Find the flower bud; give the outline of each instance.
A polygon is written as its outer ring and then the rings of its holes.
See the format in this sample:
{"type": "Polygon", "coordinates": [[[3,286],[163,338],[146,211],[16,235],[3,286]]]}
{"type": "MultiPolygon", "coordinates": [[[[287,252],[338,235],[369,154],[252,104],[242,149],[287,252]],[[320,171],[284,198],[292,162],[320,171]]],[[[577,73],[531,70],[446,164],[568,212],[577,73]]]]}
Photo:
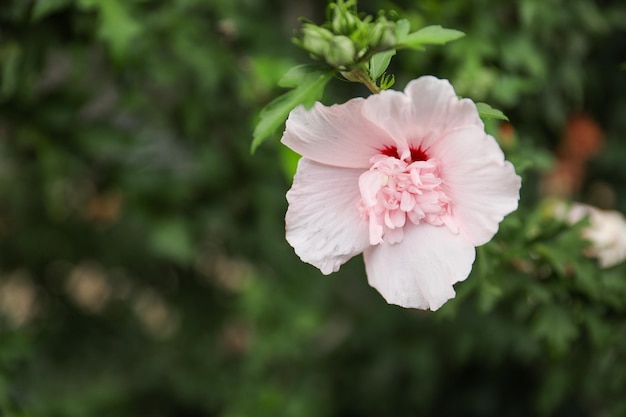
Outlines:
{"type": "Polygon", "coordinates": [[[346,65],[354,62],[356,50],[352,40],[345,36],[340,35],[336,36],[333,36],[331,40],[327,43],[327,48],[324,55],[328,64],[335,67],[345,66],[346,65]]]}
{"type": "Polygon", "coordinates": [[[394,47],[396,42],[395,31],[395,25],[393,22],[383,21],[379,21],[372,27],[369,33],[369,37],[368,44],[372,49],[383,50],[389,49],[394,47]]]}
{"type": "Polygon", "coordinates": [[[312,24],[305,24],[302,30],[303,34],[301,45],[302,48],[315,56],[320,58],[325,56],[325,54],[328,49],[330,40],[333,38],[333,34],[328,30],[312,24]]]}
{"type": "Polygon", "coordinates": [[[345,9],[338,6],[335,6],[333,10],[332,23],[331,22],[333,31],[337,34],[345,35],[349,35],[353,33],[358,27],[359,21],[358,17],[354,15],[351,11],[345,9]]]}

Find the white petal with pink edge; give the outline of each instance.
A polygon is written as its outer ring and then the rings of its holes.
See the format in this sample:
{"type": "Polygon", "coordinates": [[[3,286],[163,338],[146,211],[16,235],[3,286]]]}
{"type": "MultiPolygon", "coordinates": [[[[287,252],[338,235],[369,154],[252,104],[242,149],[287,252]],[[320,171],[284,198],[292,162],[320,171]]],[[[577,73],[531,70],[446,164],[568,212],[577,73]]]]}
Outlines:
{"type": "Polygon", "coordinates": [[[358,181],[362,170],[327,166],[302,157],[299,163],[292,187],[287,194],[289,205],[286,216],[286,238],[302,260],[315,266],[325,274],[329,274],[338,270],[340,266],[353,256],[362,252],[369,244],[369,229],[368,222],[361,218],[357,206],[360,196],[358,181]]]}
{"type": "Polygon", "coordinates": [[[475,258],[475,247],[459,234],[454,234],[448,227],[421,224],[408,226],[404,229],[405,235],[401,243],[391,244],[384,242],[379,245],[368,248],[364,253],[365,266],[370,285],[379,291],[388,303],[410,308],[437,310],[448,300],[456,295],[452,284],[464,280],[468,276],[475,258]]]}
{"type": "Polygon", "coordinates": [[[393,146],[394,142],[387,133],[366,119],[361,114],[361,109],[365,100],[361,98],[355,98],[343,104],[327,107],[317,102],[309,111],[301,106],[291,112],[286,123],[286,129],[281,140],[285,145],[304,157],[317,162],[333,166],[353,168],[364,168],[369,167],[371,158],[387,146],[393,146]]]}

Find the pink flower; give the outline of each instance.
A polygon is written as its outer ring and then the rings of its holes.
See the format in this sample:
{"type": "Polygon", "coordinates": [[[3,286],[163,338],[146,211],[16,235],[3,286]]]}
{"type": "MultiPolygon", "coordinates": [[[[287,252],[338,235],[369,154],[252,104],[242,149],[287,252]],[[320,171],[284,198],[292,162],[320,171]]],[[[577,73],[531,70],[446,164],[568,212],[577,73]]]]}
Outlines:
{"type": "Polygon", "coordinates": [[[353,256],[363,253],[369,283],[390,303],[406,307],[436,310],[455,295],[453,284],[468,277],[475,258],[475,247],[486,243],[494,236],[503,217],[517,208],[521,181],[493,138],[486,134],[474,103],[468,99],[458,99],[449,82],[428,76],[410,82],[404,92],[387,90],[366,99],[356,98],[343,104],[327,107],[319,103],[309,110],[299,107],[292,110],[281,142],[302,156],[291,188],[287,194],[286,237],[302,260],[315,266],[325,274],[332,273],[353,256]]]}

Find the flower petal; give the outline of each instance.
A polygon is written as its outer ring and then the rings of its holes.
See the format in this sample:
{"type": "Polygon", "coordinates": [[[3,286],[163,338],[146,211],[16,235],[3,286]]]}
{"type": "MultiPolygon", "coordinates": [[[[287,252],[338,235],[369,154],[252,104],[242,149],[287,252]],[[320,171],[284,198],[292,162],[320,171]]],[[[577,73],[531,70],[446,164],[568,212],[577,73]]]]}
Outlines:
{"type": "Polygon", "coordinates": [[[475,247],[460,235],[452,233],[447,227],[423,224],[404,228],[405,235],[401,243],[391,245],[385,242],[367,249],[364,253],[364,257],[369,284],[378,290],[388,303],[395,304],[404,307],[436,310],[456,294],[452,285],[468,277],[475,258],[475,247]]]}
{"type": "Polygon", "coordinates": [[[516,175],[513,165],[504,159],[504,155],[493,137],[488,135],[480,127],[466,127],[446,134],[433,144],[433,153],[440,161],[441,177],[444,181],[443,187],[446,193],[452,200],[455,219],[468,239],[476,246],[482,245],[490,240],[498,230],[498,226],[505,216],[517,208],[522,178],[516,175]]]}
{"type": "Polygon", "coordinates": [[[286,129],[281,140],[285,145],[304,157],[317,162],[334,166],[352,168],[364,168],[369,167],[371,158],[387,147],[395,145],[393,141],[386,132],[370,122],[361,115],[361,109],[365,100],[361,98],[355,98],[343,104],[327,107],[317,102],[309,111],[301,106],[291,112],[286,123],[286,129]]]}
{"type": "Polygon", "coordinates": [[[414,128],[410,98],[400,92],[392,90],[384,90],[378,94],[369,96],[363,105],[362,110],[363,116],[373,124],[386,132],[391,139],[390,145],[396,148],[401,159],[404,159],[410,151],[407,139],[412,128],[414,128]]]}
{"type": "Polygon", "coordinates": [[[317,267],[326,275],[338,270],[343,263],[369,246],[369,229],[368,222],[362,218],[357,207],[360,197],[358,182],[361,170],[333,167],[302,158],[299,163],[292,187],[286,195],[289,205],[286,215],[286,238],[301,259],[317,267]]]}
{"type": "Polygon", "coordinates": [[[480,118],[475,104],[469,99],[459,99],[449,81],[440,79],[430,76],[424,76],[408,83],[404,92],[411,98],[413,114],[415,115],[414,123],[426,126],[437,127],[442,132],[466,126],[477,126],[483,129],[484,125],[480,118]]]}
{"type": "Polygon", "coordinates": [[[442,133],[466,126],[484,126],[478,114],[475,104],[470,99],[459,99],[450,83],[446,80],[442,80],[431,76],[424,76],[410,82],[405,89],[405,93],[390,90],[386,90],[374,96],[369,96],[363,107],[363,115],[375,124],[388,132],[394,138],[400,154],[404,149],[400,144],[404,143],[411,148],[427,151],[433,142],[437,140],[442,133]]]}

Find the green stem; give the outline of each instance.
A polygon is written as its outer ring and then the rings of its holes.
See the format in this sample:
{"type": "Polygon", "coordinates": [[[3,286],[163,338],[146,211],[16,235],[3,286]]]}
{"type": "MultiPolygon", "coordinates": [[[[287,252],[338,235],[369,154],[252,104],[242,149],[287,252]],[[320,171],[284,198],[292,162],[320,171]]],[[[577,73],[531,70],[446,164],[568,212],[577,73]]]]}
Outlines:
{"type": "Polygon", "coordinates": [[[381,91],[375,83],[363,70],[359,69],[356,69],[352,71],[352,73],[357,80],[365,85],[373,94],[377,94],[381,91]]]}

